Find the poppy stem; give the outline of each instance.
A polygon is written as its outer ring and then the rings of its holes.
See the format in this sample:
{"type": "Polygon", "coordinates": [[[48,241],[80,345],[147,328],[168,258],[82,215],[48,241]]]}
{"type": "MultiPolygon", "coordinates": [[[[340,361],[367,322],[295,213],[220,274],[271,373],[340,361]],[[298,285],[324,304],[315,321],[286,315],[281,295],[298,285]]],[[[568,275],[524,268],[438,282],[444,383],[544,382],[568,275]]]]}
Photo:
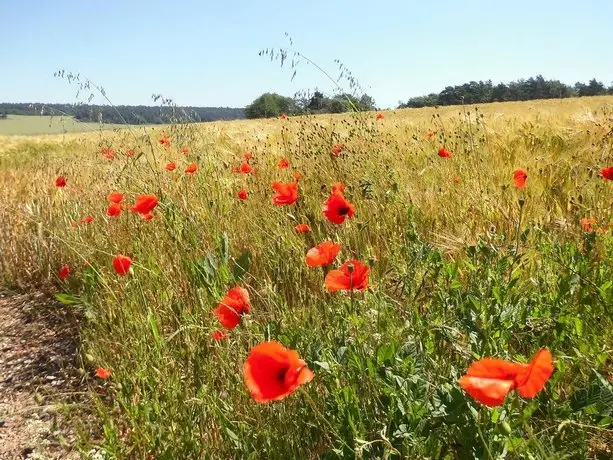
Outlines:
{"type": "MultiPolygon", "coordinates": [[[[494,458],[492,455],[488,445],[484,437],[480,427],[480,422],[476,412],[471,411],[475,420],[475,425],[477,429],[478,434],[481,440],[486,452],[489,459],[494,460],[494,458]]],[[[467,405],[469,408],[470,411],[470,407],[467,402],[467,405]]]]}
{"type": "Polygon", "coordinates": [[[525,202],[523,198],[519,199],[520,212],[516,230],[516,238],[515,255],[517,255],[519,248],[520,235],[520,231],[523,213],[524,207],[525,202]]]}
{"type": "Polygon", "coordinates": [[[485,439],[483,435],[478,421],[476,425],[479,436],[486,451],[489,459],[494,460],[494,457],[493,457],[485,439]]]}

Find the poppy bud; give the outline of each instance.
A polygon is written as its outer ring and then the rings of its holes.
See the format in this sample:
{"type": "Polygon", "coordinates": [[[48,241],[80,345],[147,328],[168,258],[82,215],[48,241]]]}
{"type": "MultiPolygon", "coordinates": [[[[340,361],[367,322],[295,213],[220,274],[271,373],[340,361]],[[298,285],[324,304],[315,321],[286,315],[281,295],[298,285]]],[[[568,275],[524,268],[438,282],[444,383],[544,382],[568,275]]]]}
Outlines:
{"type": "Polygon", "coordinates": [[[522,198],[521,197],[518,201],[520,208],[524,208],[523,207],[525,203],[525,200],[522,198]]]}
{"type": "Polygon", "coordinates": [[[511,428],[509,424],[505,421],[504,420],[501,424],[501,428],[503,432],[507,435],[510,435],[511,433],[511,428]]]}

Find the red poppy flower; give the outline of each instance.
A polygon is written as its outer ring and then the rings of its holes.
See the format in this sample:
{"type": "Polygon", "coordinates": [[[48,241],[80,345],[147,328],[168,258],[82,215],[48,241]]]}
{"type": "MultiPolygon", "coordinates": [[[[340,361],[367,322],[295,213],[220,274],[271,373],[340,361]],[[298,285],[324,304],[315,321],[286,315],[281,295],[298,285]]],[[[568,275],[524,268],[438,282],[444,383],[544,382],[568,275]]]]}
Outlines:
{"type": "Polygon", "coordinates": [[[111,217],[115,217],[120,215],[122,211],[121,205],[115,202],[111,202],[108,207],[107,210],[107,215],[111,217]]]}
{"type": "Polygon", "coordinates": [[[155,215],[151,212],[147,213],[142,215],[142,219],[146,221],[153,219],[155,215]]]}
{"type": "Polygon", "coordinates": [[[427,137],[430,138],[434,136],[435,134],[436,133],[432,131],[428,131],[427,133],[427,137]]]}
{"type": "Polygon", "coordinates": [[[157,196],[153,195],[142,195],[138,196],[134,205],[132,208],[133,211],[143,215],[151,212],[158,204],[158,200],[157,196]]]}
{"type": "Polygon", "coordinates": [[[288,118],[287,114],[286,113],[282,113],[280,117],[280,118],[284,120],[288,118]]]}
{"type": "Polygon", "coordinates": [[[341,244],[336,244],[331,241],[326,241],[308,250],[306,257],[306,262],[308,266],[313,267],[328,265],[333,262],[341,248],[341,244]]]}
{"type": "Polygon", "coordinates": [[[297,233],[306,233],[310,231],[310,226],[304,223],[302,223],[295,226],[295,229],[297,233]]]}
{"type": "Polygon", "coordinates": [[[459,184],[460,180],[459,176],[456,175],[455,177],[454,175],[453,182],[455,185],[459,184]]]}
{"type": "Polygon", "coordinates": [[[246,189],[242,188],[238,193],[238,198],[242,200],[246,200],[248,197],[248,193],[246,189]]]}
{"type": "Polygon", "coordinates": [[[299,171],[294,171],[292,175],[293,177],[296,181],[300,180],[303,176],[303,174],[299,171]]]}
{"type": "Polygon", "coordinates": [[[250,152],[246,152],[243,154],[243,158],[248,161],[252,159],[253,158],[253,154],[250,152]]]}
{"type": "Polygon", "coordinates": [[[192,163],[186,167],[185,172],[186,173],[191,174],[197,171],[198,167],[195,163],[192,163]]]}
{"type": "Polygon", "coordinates": [[[242,162],[238,170],[238,172],[242,173],[243,174],[250,174],[253,170],[252,166],[247,162],[242,162]]]}
{"type": "Polygon", "coordinates": [[[166,147],[170,147],[171,143],[170,139],[170,135],[164,132],[163,131],[162,135],[159,140],[160,145],[162,145],[166,147]]]}
{"type": "Polygon", "coordinates": [[[612,167],[608,167],[602,168],[600,172],[602,177],[608,180],[613,180],[613,165],[612,167]]]}
{"type": "Polygon", "coordinates": [[[380,112],[376,114],[376,119],[379,120],[384,118],[384,114],[380,112]]]}
{"type": "Polygon", "coordinates": [[[486,358],[472,364],[467,371],[466,375],[460,378],[459,382],[460,386],[479,402],[488,406],[496,406],[503,403],[507,395],[515,386],[514,379],[521,368],[521,364],[506,362],[501,360],[486,358]]]}
{"type": "Polygon", "coordinates": [[[116,152],[113,150],[109,148],[105,147],[106,148],[102,148],[101,151],[102,155],[107,159],[111,160],[116,156],[116,152]]]}
{"type": "Polygon", "coordinates": [[[189,148],[185,147],[181,147],[180,150],[185,156],[188,156],[190,152],[189,148]]]}
{"type": "Polygon", "coordinates": [[[97,369],[96,370],[95,375],[99,378],[104,380],[108,379],[111,375],[111,370],[103,368],[99,368],[97,369]]]}
{"type": "Polygon", "coordinates": [[[176,168],[176,164],[175,162],[171,162],[165,165],[165,169],[168,171],[174,171],[176,168]]]}
{"type": "Polygon", "coordinates": [[[338,193],[344,193],[346,187],[344,183],[338,182],[337,183],[333,183],[331,186],[331,190],[333,194],[338,193]]]}
{"type": "Polygon", "coordinates": [[[272,182],[272,188],[277,193],[273,196],[272,200],[275,205],[291,205],[297,200],[298,196],[298,184],[295,182],[282,183],[278,182],[272,182]]]}
{"type": "Polygon", "coordinates": [[[496,406],[502,404],[510,391],[516,389],[522,397],[532,398],[542,389],[553,372],[553,362],[551,354],[548,350],[543,349],[538,351],[532,361],[528,364],[509,362],[497,359],[485,358],[471,364],[465,375],[459,379],[460,386],[479,402],[488,406],[496,406]]]}
{"type": "Polygon", "coordinates": [[[304,360],[301,359],[295,350],[288,349],[278,342],[271,341],[258,344],[252,349],[243,366],[244,376],[246,385],[253,399],[261,403],[283,399],[292,393],[301,385],[310,382],[314,376],[313,372],[309,370],[304,360]]]}
{"type": "Polygon", "coordinates": [[[355,207],[344,198],[342,192],[338,191],[332,193],[323,206],[323,212],[326,218],[331,222],[337,224],[342,224],[345,220],[346,217],[352,218],[355,213],[355,207]]]}
{"type": "Polygon", "coordinates": [[[325,278],[324,285],[329,292],[335,292],[341,290],[345,291],[352,290],[365,290],[368,286],[369,267],[354,259],[351,259],[343,264],[339,269],[333,270],[328,273],[325,278]]]}
{"type": "Polygon", "coordinates": [[[215,341],[220,341],[224,340],[228,338],[228,334],[226,330],[215,330],[212,334],[212,339],[215,341]]]}
{"type": "Polygon", "coordinates": [[[287,158],[284,158],[280,159],[277,166],[281,169],[285,169],[289,167],[289,161],[287,158]]]}
{"type": "Polygon", "coordinates": [[[131,265],[132,261],[129,257],[122,255],[116,255],[113,260],[113,266],[117,274],[122,275],[126,275],[130,270],[131,265]]]}
{"type": "Polygon", "coordinates": [[[227,294],[223,298],[214,311],[220,322],[226,329],[234,329],[238,324],[242,315],[250,312],[250,301],[248,292],[244,287],[236,286],[229,290],[227,294]]]}
{"type": "Polygon", "coordinates": [[[438,150],[438,155],[443,158],[451,158],[452,156],[451,152],[449,152],[446,148],[442,147],[438,150]]]}
{"type": "Polygon", "coordinates": [[[135,150],[131,149],[130,149],[125,152],[126,156],[131,157],[133,157],[135,154],[135,150]]]}
{"type": "Polygon", "coordinates": [[[89,215],[81,219],[80,223],[83,224],[87,224],[93,222],[94,219],[93,216],[89,215]]]}
{"type": "Polygon", "coordinates": [[[56,187],[61,188],[65,187],[67,183],[67,179],[63,176],[58,176],[55,181],[55,183],[56,187]]]}
{"type": "Polygon", "coordinates": [[[597,220],[594,218],[582,218],[581,220],[580,218],[580,223],[584,231],[589,233],[594,232],[594,227],[593,229],[592,224],[596,223],[597,220]]]}
{"type": "Polygon", "coordinates": [[[70,268],[68,264],[64,264],[60,269],[58,273],[60,279],[64,280],[69,276],[70,272],[70,268]]]}
{"type": "Polygon", "coordinates": [[[524,188],[526,183],[527,177],[528,177],[526,171],[525,171],[521,169],[518,169],[514,171],[513,176],[513,180],[515,187],[520,188],[524,188]]]}
{"type": "Polygon", "coordinates": [[[109,194],[108,199],[110,202],[120,204],[123,199],[124,195],[122,193],[116,192],[114,192],[109,194]]]}
{"type": "Polygon", "coordinates": [[[344,148],[343,144],[337,144],[332,147],[331,152],[334,156],[339,156],[342,152],[344,149],[344,148]]]}

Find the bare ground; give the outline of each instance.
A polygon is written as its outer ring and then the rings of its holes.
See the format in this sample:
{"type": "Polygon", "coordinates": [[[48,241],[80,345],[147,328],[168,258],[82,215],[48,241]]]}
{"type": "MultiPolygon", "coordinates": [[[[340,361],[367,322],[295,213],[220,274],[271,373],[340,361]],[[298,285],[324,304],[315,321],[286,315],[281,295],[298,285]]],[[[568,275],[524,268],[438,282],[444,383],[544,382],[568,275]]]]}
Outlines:
{"type": "Polygon", "coordinates": [[[75,435],[62,421],[66,408],[78,400],[84,382],[75,365],[78,329],[78,323],[67,307],[41,294],[19,294],[0,292],[0,459],[7,460],[28,458],[33,459],[72,459],[80,457],[73,448],[75,435]]]}

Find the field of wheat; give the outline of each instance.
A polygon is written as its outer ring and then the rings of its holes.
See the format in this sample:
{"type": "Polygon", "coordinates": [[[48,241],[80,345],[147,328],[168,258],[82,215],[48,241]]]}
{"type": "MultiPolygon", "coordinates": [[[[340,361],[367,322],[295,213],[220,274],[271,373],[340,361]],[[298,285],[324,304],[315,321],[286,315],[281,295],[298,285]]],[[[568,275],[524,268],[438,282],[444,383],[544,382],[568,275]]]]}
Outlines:
{"type": "Polygon", "coordinates": [[[24,138],[0,137],[0,284],[17,290],[46,289],[83,317],[80,344],[83,369],[89,383],[91,406],[67,408],[66,415],[80,430],[79,448],[106,458],[610,458],[613,441],[613,180],[613,97],[588,98],[395,111],[196,124],[24,138]]]}

